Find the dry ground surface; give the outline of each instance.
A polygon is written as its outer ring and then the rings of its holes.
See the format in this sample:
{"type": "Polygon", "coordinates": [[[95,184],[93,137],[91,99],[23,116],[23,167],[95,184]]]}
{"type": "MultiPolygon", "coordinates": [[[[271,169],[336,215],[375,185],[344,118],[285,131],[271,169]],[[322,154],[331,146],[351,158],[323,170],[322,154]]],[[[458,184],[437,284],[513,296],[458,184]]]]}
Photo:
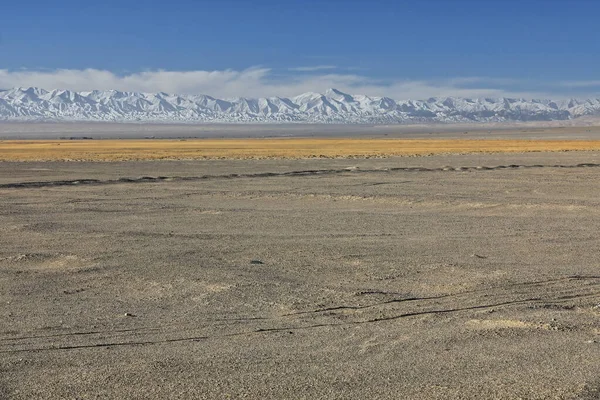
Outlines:
{"type": "Polygon", "coordinates": [[[267,139],[238,139],[142,140],[14,140],[0,141],[0,161],[120,161],[202,159],[253,159],[276,158],[351,158],[430,155],[452,153],[472,153],[562,151],[600,150],[600,140],[524,140],[502,139],[385,139],[344,138],[340,139],[324,138],[269,138],[267,139]]]}
{"type": "Polygon", "coordinates": [[[600,152],[447,155],[377,159],[234,160],[94,163],[46,162],[0,163],[0,398],[7,399],[252,398],[257,399],[308,398],[453,399],[597,399],[600,392],[600,238],[600,152]]]}
{"type": "Polygon", "coordinates": [[[275,137],[320,137],[343,138],[351,137],[390,138],[410,138],[421,139],[434,137],[459,139],[472,138],[487,139],[491,138],[516,139],[520,138],[569,140],[576,139],[600,139],[600,119],[596,117],[587,117],[564,121],[513,123],[402,125],[364,125],[342,124],[191,124],[83,123],[74,122],[66,123],[19,123],[0,121],[0,140],[17,139],[51,139],[88,137],[95,139],[132,139],[155,138],[167,139],[186,138],[244,138],[275,137]]]}

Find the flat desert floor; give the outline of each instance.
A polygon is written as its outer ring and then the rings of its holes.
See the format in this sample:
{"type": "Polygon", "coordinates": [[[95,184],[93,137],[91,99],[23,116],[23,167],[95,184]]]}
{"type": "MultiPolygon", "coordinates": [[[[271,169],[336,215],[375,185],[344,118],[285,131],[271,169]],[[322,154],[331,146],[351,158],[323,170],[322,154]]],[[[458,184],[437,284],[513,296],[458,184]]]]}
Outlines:
{"type": "Polygon", "coordinates": [[[21,139],[43,139],[52,140],[64,138],[123,139],[135,139],[154,138],[159,139],[202,138],[206,139],[225,138],[261,138],[284,137],[348,138],[349,137],[430,139],[434,137],[460,139],[470,138],[489,139],[489,138],[516,139],[520,138],[569,140],[576,139],[600,139],[600,119],[593,117],[587,118],[583,117],[567,121],[514,123],[399,125],[306,124],[186,124],[90,123],[71,122],[67,123],[19,123],[0,121],[0,140],[21,139]]]}
{"type": "Polygon", "coordinates": [[[446,155],[368,159],[232,160],[89,163],[85,162],[0,162],[0,399],[213,399],[236,398],[267,399],[597,399],[600,395],[600,152],[585,152],[446,155]]]}

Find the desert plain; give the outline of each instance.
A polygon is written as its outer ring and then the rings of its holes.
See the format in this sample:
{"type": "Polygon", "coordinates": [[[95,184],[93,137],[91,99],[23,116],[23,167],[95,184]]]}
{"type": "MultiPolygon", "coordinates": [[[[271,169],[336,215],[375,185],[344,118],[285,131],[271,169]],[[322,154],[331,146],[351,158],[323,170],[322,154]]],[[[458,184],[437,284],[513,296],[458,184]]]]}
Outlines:
{"type": "Polygon", "coordinates": [[[247,141],[241,153],[153,160],[149,157],[91,157],[90,149],[102,141],[63,141],[60,146],[88,146],[88,157],[51,156],[33,147],[7,149],[12,142],[0,142],[0,195],[0,399],[211,399],[234,398],[269,399],[595,399],[600,397],[600,150],[599,142],[567,141],[568,148],[549,148],[559,142],[508,143],[490,149],[458,140],[439,151],[393,153],[391,144],[372,138],[370,145],[381,153],[324,153],[322,146],[306,154],[249,154],[247,141]]]}

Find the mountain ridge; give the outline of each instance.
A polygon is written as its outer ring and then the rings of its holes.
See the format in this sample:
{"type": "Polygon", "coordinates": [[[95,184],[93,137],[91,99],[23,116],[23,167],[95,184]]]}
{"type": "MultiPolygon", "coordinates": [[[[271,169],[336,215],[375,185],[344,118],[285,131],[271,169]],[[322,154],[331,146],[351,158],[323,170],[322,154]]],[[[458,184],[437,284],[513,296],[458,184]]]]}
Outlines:
{"type": "Polygon", "coordinates": [[[161,92],[149,93],[112,90],[73,91],[60,89],[50,91],[34,87],[0,90],[0,121],[58,121],[99,122],[166,122],[189,123],[246,123],[250,122],[273,123],[324,123],[381,124],[515,122],[568,120],[583,116],[600,114],[600,98],[563,100],[508,98],[485,98],[435,97],[424,100],[395,100],[391,98],[348,94],[333,88],[327,89],[324,93],[308,92],[292,97],[237,98],[221,99],[206,95],[180,95],[161,92]]]}

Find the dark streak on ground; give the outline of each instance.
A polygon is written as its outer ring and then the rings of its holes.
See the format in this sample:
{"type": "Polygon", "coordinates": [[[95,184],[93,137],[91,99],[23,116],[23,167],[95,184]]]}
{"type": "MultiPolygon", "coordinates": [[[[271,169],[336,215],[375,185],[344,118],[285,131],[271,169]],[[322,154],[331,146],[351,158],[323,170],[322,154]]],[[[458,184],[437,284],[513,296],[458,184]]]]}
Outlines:
{"type": "MultiPolygon", "coordinates": [[[[329,175],[346,173],[351,174],[358,174],[365,173],[369,174],[378,173],[403,172],[451,172],[484,171],[508,169],[547,168],[583,168],[600,167],[600,164],[590,163],[582,163],[574,165],[518,165],[514,164],[489,167],[485,166],[465,167],[444,167],[436,168],[414,167],[371,169],[340,169],[310,170],[283,172],[271,172],[251,174],[232,174],[224,175],[180,176],[157,176],[159,177],[146,176],[138,178],[124,178],[106,180],[92,179],[61,180],[51,181],[27,182],[20,182],[0,184],[0,189],[38,188],[62,186],[93,185],[104,185],[130,183],[151,183],[181,181],[192,181],[249,178],[290,177],[299,176],[329,175]]],[[[380,185],[386,183],[374,183],[370,185],[380,185]]]]}

